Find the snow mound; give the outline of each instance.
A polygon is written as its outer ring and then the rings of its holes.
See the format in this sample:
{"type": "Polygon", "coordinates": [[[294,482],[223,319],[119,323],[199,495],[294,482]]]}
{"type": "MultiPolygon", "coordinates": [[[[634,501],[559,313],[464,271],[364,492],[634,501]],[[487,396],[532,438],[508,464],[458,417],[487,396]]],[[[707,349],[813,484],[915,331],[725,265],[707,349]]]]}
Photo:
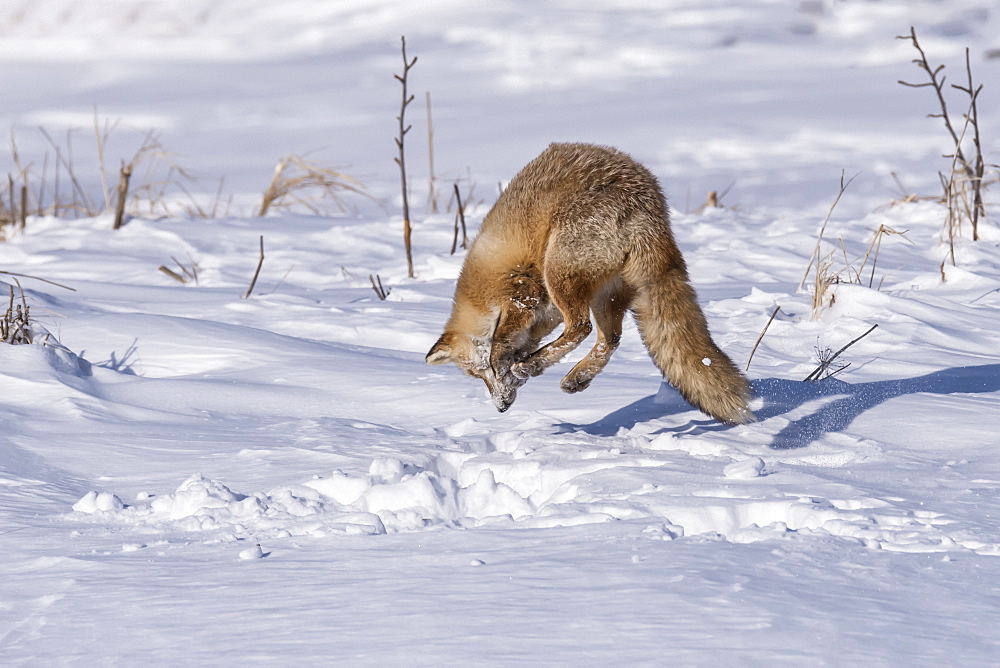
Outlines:
{"type": "Polygon", "coordinates": [[[635,470],[664,464],[658,460],[612,451],[578,458],[574,465],[544,466],[549,453],[533,450],[525,441],[502,434],[497,442],[516,445],[511,452],[494,451],[484,454],[444,452],[419,465],[386,456],[372,460],[366,475],[352,475],[339,470],[298,484],[280,486],[268,492],[238,493],[223,483],[194,473],[173,492],[125,506],[115,494],[89,492],[72,510],[149,532],[209,532],[207,541],[216,540],[220,531],[228,539],[280,539],[295,536],[365,535],[421,531],[431,527],[476,527],[541,528],[627,520],[655,520],[662,529],[651,533],[655,539],[710,536],[736,543],[827,536],[871,548],[902,552],[943,552],[967,550],[982,554],[999,554],[1000,548],[969,531],[954,529],[942,514],[928,510],[910,511],[886,499],[868,498],[833,499],[814,496],[760,498],[748,490],[734,491],[723,483],[752,483],[767,471],[764,460],[758,456],[724,465],[719,486],[688,494],[647,485],[630,490],[628,480],[635,470]]]}
{"type": "Polygon", "coordinates": [[[73,510],[80,513],[93,514],[103,512],[110,512],[123,510],[125,506],[122,500],[116,495],[105,492],[99,493],[92,490],[72,506],[73,510]]]}
{"type": "Polygon", "coordinates": [[[240,539],[250,536],[272,538],[299,535],[324,536],[331,533],[352,534],[385,534],[385,528],[378,516],[368,513],[343,510],[339,504],[323,497],[313,489],[304,486],[282,487],[267,493],[260,492],[250,495],[236,493],[219,481],[206,478],[200,474],[194,474],[180,484],[174,493],[139,501],[126,507],[117,496],[91,492],[73,506],[75,512],[90,514],[103,510],[102,521],[106,521],[111,514],[120,523],[148,533],[157,533],[170,530],[223,532],[227,538],[240,539]]]}
{"type": "Polygon", "coordinates": [[[724,467],[724,473],[728,478],[747,479],[756,477],[763,474],[765,467],[763,459],[755,457],[741,461],[735,462],[724,467]]]}

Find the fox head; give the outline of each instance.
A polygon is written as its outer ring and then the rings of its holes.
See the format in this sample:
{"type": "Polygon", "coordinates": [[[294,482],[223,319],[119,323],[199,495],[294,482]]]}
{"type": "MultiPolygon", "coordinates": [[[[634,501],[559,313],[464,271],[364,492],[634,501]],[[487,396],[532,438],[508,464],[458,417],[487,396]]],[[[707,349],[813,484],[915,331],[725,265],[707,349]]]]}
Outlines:
{"type": "Polygon", "coordinates": [[[498,411],[504,412],[511,406],[516,398],[517,389],[527,381],[513,375],[510,370],[512,360],[497,355],[493,345],[493,336],[494,326],[485,337],[473,336],[465,333],[453,331],[445,331],[428,353],[425,359],[428,364],[437,365],[454,363],[468,375],[481,379],[485,384],[498,411]]]}

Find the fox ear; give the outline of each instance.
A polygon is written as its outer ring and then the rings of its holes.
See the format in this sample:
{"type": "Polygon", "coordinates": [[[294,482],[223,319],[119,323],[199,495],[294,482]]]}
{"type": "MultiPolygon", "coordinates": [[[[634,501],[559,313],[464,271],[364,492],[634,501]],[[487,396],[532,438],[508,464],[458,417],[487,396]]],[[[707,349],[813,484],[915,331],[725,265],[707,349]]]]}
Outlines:
{"type": "Polygon", "coordinates": [[[446,364],[453,361],[453,347],[451,337],[448,333],[444,333],[437,341],[427,354],[425,360],[427,364],[434,365],[439,365],[446,364]]]}

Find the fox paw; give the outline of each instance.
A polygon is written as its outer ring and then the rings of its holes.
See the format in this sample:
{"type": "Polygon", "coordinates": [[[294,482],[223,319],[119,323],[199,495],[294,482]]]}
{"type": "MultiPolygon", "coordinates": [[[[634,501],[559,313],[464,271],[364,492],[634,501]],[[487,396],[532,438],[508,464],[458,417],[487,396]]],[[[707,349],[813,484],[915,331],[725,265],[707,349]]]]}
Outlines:
{"type": "Polygon", "coordinates": [[[540,375],[543,370],[538,364],[534,364],[529,360],[517,362],[512,365],[510,369],[511,374],[520,379],[523,380],[540,375]]]}
{"type": "Polygon", "coordinates": [[[579,374],[569,374],[563,378],[560,383],[560,387],[564,392],[572,394],[585,390],[590,384],[593,379],[593,375],[579,374]]]}

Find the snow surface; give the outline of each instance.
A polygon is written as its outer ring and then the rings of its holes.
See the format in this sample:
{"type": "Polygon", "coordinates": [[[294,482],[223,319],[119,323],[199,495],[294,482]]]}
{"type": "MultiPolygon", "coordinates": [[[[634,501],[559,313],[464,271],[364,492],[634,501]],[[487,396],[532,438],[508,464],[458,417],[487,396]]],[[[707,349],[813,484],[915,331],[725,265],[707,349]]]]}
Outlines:
{"type": "Polygon", "coordinates": [[[915,194],[936,194],[947,145],[930,91],[896,84],[920,79],[909,44],[893,38],[915,25],[930,58],[961,82],[966,45],[983,90],[979,108],[988,163],[997,161],[999,61],[1000,10],[987,1],[642,1],[610,3],[313,2],[35,0],[0,5],[0,115],[37,177],[47,144],[36,125],[61,138],[72,128],[77,175],[89,193],[100,187],[92,141],[94,115],[121,120],[108,162],[130,157],[140,132],[152,128],[199,180],[188,188],[210,207],[221,176],[232,199],[211,218],[141,213],[116,232],[109,217],[29,219],[26,229],[0,245],[0,270],[41,276],[76,290],[21,278],[29,304],[53,345],[0,346],[0,663],[10,664],[588,663],[704,664],[981,664],[1000,658],[1000,235],[995,204],[978,243],[962,237],[941,281],[943,207],[927,200],[901,204],[893,173],[915,194]],[[742,366],[775,306],[781,307],[749,365],[759,423],[725,428],[694,410],[660,380],[631,323],[612,362],[583,395],[560,393],[558,369],[528,383],[509,412],[498,415],[478,381],[422,361],[447,317],[462,253],[451,256],[452,213],[427,214],[426,90],[432,94],[438,188],[475,186],[469,222],[477,224],[502,184],[552,140],[593,141],[627,150],[660,175],[674,206],[674,228],[718,343],[742,366]],[[356,198],[349,214],[253,213],[278,158],[307,153],[360,179],[382,204],[356,198]],[[826,227],[830,250],[861,257],[880,224],[907,234],[883,239],[873,283],[835,285],[835,302],[813,320],[808,291],[796,291],[844,170],[853,180],[826,227]],[[415,56],[407,152],[412,184],[416,279],[406,279],[394,144],[401,34],[415,56]],[[822,349],[836,350],[875,324],[879,328],[843,353],[849,369],[820,383],[804,383],[822,349]],[[182,285],[156,270],[172,258],[201,267],[199,285],[182,285]],[[267,254],[254,296],[243,300],[262,234],[267,254]],[[707,190],[727,190],[722,209],[698,210],[707,190]],[[367,279],[375,273],[392,292],[379,302],[367,279]]]}

